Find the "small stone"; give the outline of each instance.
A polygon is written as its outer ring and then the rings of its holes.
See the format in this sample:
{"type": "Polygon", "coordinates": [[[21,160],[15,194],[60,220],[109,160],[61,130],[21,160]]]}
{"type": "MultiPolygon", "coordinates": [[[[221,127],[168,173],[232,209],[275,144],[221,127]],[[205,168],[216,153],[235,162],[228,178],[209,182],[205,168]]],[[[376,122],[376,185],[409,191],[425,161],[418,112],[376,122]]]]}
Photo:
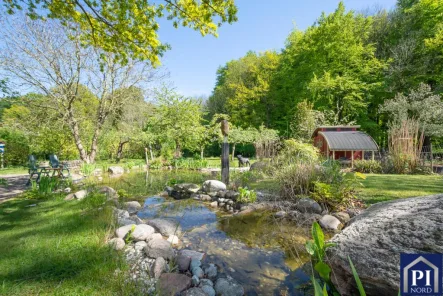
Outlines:
{"type": "Polygon", "coordinates": [[[198,288],[194,287],[181,293],[181,296],[207,296],[205,292],[200,288],[198,288]]]}
{"type": "Polygon", "coordinates": [[[73,200],[75,198],[73,193],[71,193],[67,195],[64,199],[66,201],[73,200]]]}
{"type": "Polygon", "coordinates": [[[125,246],[125,241],[121,238],[113,238],[107,243],[115,250],[122,250],[125,246]]]}
{"type": "Polygon", "coordinates": [[[176,260],[178,267],[179,271],[184,272],[185,272],[189,269],[191,261],[191,258],[186,256],[180,255],[179,255],[176,260]]]}
{"type": "Polygon", "coordinates": [[[201,279],[200,281],[200,285],[198,286],[202,287],[206,285],[210,286],[211,287],[215,286],[214,285],[214,283],[209,279],[201,279]]]}
{"type": "Polygon", "coordinates": [[[130,231],[136,226],[135,224],[131,224],[129,225],[123,226],[118,228],[115,233],[118,238],[122,238],[123,239],[127,234],[130,231]]]}
{"type": "Polygon", "coordinates": [[[153,233],[153,234],[149,236],[146,240],[146,242],[150,242],[148,241],[158,239],[163,239],[163,236],[159,233],[153,233]]]}
{"type": "Polygon", "coordinates": [[[70,193],[71,192],[71,188],[69,187],[66,188],[62,191],[65,193],[70,193]]]}
{"type": "Polygon", "coordinates": [[[200,281],[199,277],[195,275],[193,275],[191,281],[192,279],[192,284],[195,288],[196,287],[199,285],[200,281]]]}
{"type": "Polygon", "coordinates": [[[203,285],[201,288],[207,296],[216,296],[216,295],[215,291],[213,287],[208,285],[203,285]]]}
{"type": "Polygon", "coordinates": [[[320,205],[315,201],[309,198],[302,198],[296,203],[295,207],[297,210],[303,213],[313,213],[320,214],[322,213],[322,209],[320,205]]]}
{"type": "Polygon", "coordinates": [[[203,278],[204,277],[204,273],[201,267],[196,267],[192,269],[191,270],[193,275],[199,277],[199,278],[203,278]]]}
{"type": "Polygon", "coordinates": [[[201,200],[204,201],[210,201],[212,200],[211,196],[205,194],[201,194],[200,197],[201,200]]]}
{"type": "Polygon", "coordinates": [[[131,234],[131,238],[135,241],[143,241],[145,240],[152,235],[155,231],[153,227],[145,224],[140,224],[135,226],[134,230],[131,234]]]}
{"type": "Polygon", "coordinates": [[[147,244],[145,241],[139,241],[135,243],[134,248],[137,250],[143,250],[145,246],[146,248],[147,244]]]}
{"type": "Polygon", "coordinates": [[[158,279],[161,275],[166,269],[166,262],[164,258],[160,257],[157,257],[152,267],[152,274],[153,274],[155,279],[158,279]]]}
{"type": "Polygon", "coordinates": [[[79,190],[81,191],[76,191],[78,192],[74,193],[74,197],[79,200],[81,200],[85,198],[87,196],[88,192],[85,190],[79,190]]]}
{"type": "Polygon", "coordinates": [[[190,264],[190,270],[192,270],[197,267],[201,267],[201,262],[200,260],[196,258],[192,258],[190,264]]]}
{"type": "Polygon", "coordinates": [[[280,211],[276,213],[273,215],[277,218],[283,218],[288,214],[284,211],[280,211]]]}
{"type": "Polygon", "coordinates": [[[225,203],[219,203],[219,207],[224,207],[225,205],[225,203]]]}
{"type": "Polygon", "coordinates": [[[220,278],[216,281],[215,286],[216,295],[231,296],[243,296],[244,294],[244,290],[242,286],[236,281],[231,277],[228,276],[227,278],[220,278]]]}
{"type": "Polygon", "coordinates": [[[154,219],[146,221],[146,224],[153,226],[155,229],[163,235],[168,237],[171,235],[180,235],[181,233],[181,228],[178,222],[174,220],[170,219],[163,219],[157,218],[159,219],[154,219]]]}
{"type": "Polygon", "coordinates": [[[215,279],[217,276],[217,267],[213,264],[209,264],[209,268],[208,266],[205,270],[205,274],[206,274],[208,278],[213,279],[215,279]]]}
{"type": "Polygon", "coordinates": [[[167,241],[174,245],[175,245],[179,244],[180,240],[179,239],[176,235],[172,235],[168,237],[167,241]]]}
{"type": "Polygon", "coordinates": [[[176,295],[187,289],[191,287],[191,278],[183,274],[171,273],[163,273],[160,277],[157,284],[157,290],[160,296],[167,296],[176,295]]]}
{"type": "Polygon", "coordinates": [[[125,206],[126,206],[128,211],[130,214],[134,214],[137,213],[138,210],[142,208],[142,207],[139,202],[135,201],[131,201],[129,202],[125,202],[125,206]]]}
{"type": "Polygon", "coordinates": [[[197,259],[201,261],[204,259],[205,255],[205,253],[201,252],[199,252],[191,250],[181,250],[179,253],[180,256],[183,256],[188,257],[192,259],[197,259]]]}
{"type": "Polygon", "coordinates": [[[336,217],[329,215],[324,215],[319,221],[320,226],[325,229],[328,230],[337,230],[341,229],[342,224],[341,223],[336,217]]]}
{"type": "Polygon", "coordinates": [[[216,208],[218,207],[218,202],[216,201],[212,202],[210,204],[211,207],[216,208]]]}
{"type": "Polygon", "coordinates": [[[333,213],[333,217],[334,216],[340,220],[341,222],[341,223],[345,224],[351,220],[349,219],[351,219],[349,214],[345,212],[336,212],[338,213],[333,213]]]}
{"type": "Polygon", "coordinates": [[[232,200],[228,200],[227,203],[229,205],[233,205],[234,203],[234,201],[232,200]]]}
{"type": "Polygon", "coordinates": [[[122,167],[118,166],[112,166],[108,168],[108,172],[112,175],[119,175],[124,173],[124,169],[122,167]]]}
{"type": "Polygon", "coordinates": [[[147,246],[144,249],[147,256],[151,258],[155,258],[162,257],[169,260],[174,258],[174,251],[171,246],[170,243],[165,240],[161,239],[154,239],[149,241],[147,246]]]}

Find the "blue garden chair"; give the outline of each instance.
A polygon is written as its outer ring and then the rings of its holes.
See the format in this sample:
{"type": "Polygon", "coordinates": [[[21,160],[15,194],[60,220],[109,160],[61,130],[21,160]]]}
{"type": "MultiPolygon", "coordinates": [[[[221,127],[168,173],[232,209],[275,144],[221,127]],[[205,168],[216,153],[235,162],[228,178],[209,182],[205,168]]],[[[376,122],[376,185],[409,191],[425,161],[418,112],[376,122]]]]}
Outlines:
{"type": "Polygon", "coordinates": [[[37,176],[36,181],[38,183],[40,179],[42,173],[37,163],[37,161],[34,155],[29,155],[28,158],[28,170],[29,178],[27,184],[28,185],[32,184],[31,183],[32,178],[35,176],[37,176]]]}
{"type": "Polygon", "coordinates": [[[60,163],[59,159],[58,159],[57,155],[53,154],[52,153],[49,157],[50,165],[53,169],[60,169],[61,167],[61,171],[63,175],[63,177],[69,177],[70,177],[70,173],[69,166],[66,164],[60,163]],[[63,172],[63,171],[67,171],[67,176],[64,175],[63,172]]]}

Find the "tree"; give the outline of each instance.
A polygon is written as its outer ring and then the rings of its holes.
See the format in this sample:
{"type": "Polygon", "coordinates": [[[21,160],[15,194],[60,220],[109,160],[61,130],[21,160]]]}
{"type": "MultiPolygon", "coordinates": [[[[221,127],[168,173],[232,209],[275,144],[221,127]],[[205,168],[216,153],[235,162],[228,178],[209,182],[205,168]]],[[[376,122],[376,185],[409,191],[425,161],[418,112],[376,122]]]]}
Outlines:
{"type": "Polygon", "coordinates": [[[3,23],[0,29],[0,35],[4,41],[5,47],[0,54],[0,67],[18,82],[45,95],[48,100],[41,102],[29,101],[29,107],[33,109],[53,110],[69,129],[79,153],[81,159],[88,163],[94,162],[98,151],[98,140],[107,119],[124,105],[131,100],[132,96],[121,90],[136,86],[142,88],[152,79],[155,73],[148,64],[129,59],[125,65],[118,64],[111,54],[108,59],[100,61],[99,56],[107,55],[102,51],[85,48],[80,35],[75,30],[68,32],[59,23],[52,21],[33,21],[20,17],[12,23],[3,23]],[[82,89],[85,84],[88,88],[88,92],[96,99],[97,105],[87,109],[92,119],[90,144],[89,149],[85,147],[84,126],[75,109],[75,105],[82,102],[82,89]]]}
{"type": "Polygon", "coordinates": [[[226,112],[231,118],[232,123],[237,126],[245,128],[249,126],[253,126],[258,128],[261,124],[269,125],[273,108],[273,100],[269,92],[270,80],[279,60],[277,52],[267,51],[260,54],[253,52],[249,52],[243,57],[238,60],[234,60],[229,62],[223,67],[218,70],[217,82],[212,95],[209,99],[208,105],[212,114],[226,112]]]}
{"type": "Polygon", "coordinates": [[[49,0],[10,0],[2,2],[8,14],[12,14],[20,10],[25,10],[28,16],[34,19],[59,19],[63,25],[70,30],[74,28],[73,36],[79,37],[84,45],[91,45],[113,55],[104,55],[108,58],[114,58],[126,63],[133,59],[140,60],[148,60],[154,65],[159,64],[159,58],[169,46],[161,42],[157,33],[159,27],[158,18],[165,17],[173,22],[174,27],[183,26],[198,30],[202,35],[211,34],[216,36],[218,27],[225,22],[232,23],[237,20],[236,14],[237,10],[233,0],[206,0],[202,1],[194,0],[181,1],[175,0],[154,1],[150,3],[145,0],[75,0],[71,1],[49,0]]]}
{"type": "Polygon", "coordinates": [[[298,103],[295,110],[293,118],[290,125],[290,137],[298,139],[306,142],[310,141],[313,133],[317,127],[325,122],[324,114],[318,111],[313,109],[313,104],[307,101],[303,101],[298,103]]]}
{"type": "Polygon", "coordinates": [[[156,91],[155,96],[157,102],[153,116],[149,119],[148,126],[157,136],[160,141],[165,145],[169,143],[173,143],[175,147],[174,157],[181,157],[183,148],[193,151],[200,150],[199,143],[201,136],[204,131],[202,126],[203,114],[200,102],[182,96],[170,89],[164,87],[156,91]]]}
{"type": "Polygon", "coordinates": [[[384,104],[381,106],[380,111],[389,115],[391,125],[393,124],[398,125],[409,120],[417,121],[420,129],[423,130],[426,136],[443,136],[443,104],[440,95],[433,94],[429,85],[421,84],[415,89],[410,90],[409,94],[405,95],[401,93],[397,94],[394,99],[386,100],[384,104]]]}

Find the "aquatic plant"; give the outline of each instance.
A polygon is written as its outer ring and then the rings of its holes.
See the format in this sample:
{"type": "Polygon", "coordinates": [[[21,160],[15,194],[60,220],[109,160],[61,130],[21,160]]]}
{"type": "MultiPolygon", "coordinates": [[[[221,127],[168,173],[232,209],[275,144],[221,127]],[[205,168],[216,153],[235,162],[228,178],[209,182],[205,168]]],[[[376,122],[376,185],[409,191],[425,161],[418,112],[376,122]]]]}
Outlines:
{"type": "Polygon", "coordinates": [[[248,188],[238,187],[239,195],[237,199],[238,202],[243,203],[254,203],[257,199],[257,195],[255,191],[253,190],[249,190],[248,188]]]}

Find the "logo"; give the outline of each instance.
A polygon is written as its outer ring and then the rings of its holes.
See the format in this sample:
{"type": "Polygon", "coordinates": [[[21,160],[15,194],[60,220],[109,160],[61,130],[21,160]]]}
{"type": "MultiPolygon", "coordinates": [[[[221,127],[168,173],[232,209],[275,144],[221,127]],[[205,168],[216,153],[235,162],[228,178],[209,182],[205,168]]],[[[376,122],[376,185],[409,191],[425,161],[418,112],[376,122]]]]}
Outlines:
{"type": "Polygon", "coordinates": [[[442,280],[443,254],[401,254],[400,259],[400,287],[401,295],[406,296],[424,295],[433,296],[443,296],[442,285],[442,280]]]}

